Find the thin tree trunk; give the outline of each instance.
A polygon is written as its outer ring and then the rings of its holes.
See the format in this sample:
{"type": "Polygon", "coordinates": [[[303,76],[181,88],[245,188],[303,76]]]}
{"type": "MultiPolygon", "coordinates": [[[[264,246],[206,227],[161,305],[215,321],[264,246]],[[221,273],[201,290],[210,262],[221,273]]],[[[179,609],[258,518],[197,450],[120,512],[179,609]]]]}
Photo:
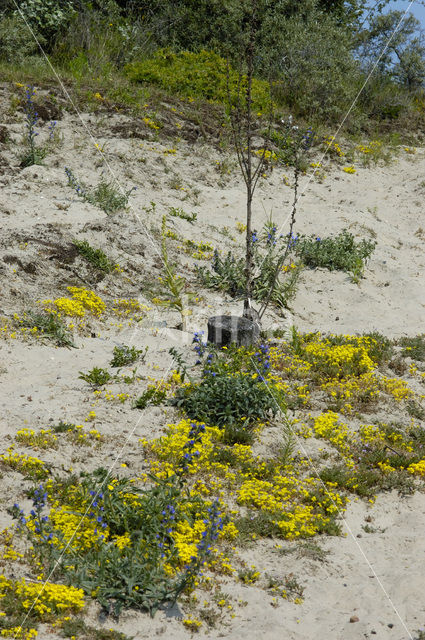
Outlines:
{"type": "Polygon", "coordinates": [[[246,129],[247,147],[246,170],[247,203],[246,232],[246,263],[245,268],[246,282],[245,299],[244,303],[245,307],[250,306],[252,295],[253,263],[252,221],[253,178],[252,173],[252,92],[253,62],[255,27],[254,10],[251,18],[249,43],[248,41],[246,60],[247,58],[247,77],[246,100],[246,129]]]}

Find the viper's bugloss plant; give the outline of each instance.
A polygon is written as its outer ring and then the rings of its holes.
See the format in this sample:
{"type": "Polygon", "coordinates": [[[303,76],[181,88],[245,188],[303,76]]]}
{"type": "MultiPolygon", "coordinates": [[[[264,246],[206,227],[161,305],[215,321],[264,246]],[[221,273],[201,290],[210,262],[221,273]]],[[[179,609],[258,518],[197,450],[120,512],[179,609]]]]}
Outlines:
{"type": "Polygon", "coordinates": [[[374,250],[377,243],[375,241],[362,239],[358,242],[351,233],[344,229],[341,233],[333,237],[322,238],[317,236],[308,237],[300,236],[295,247],[295,252],[306,266],[313,268],[325,268],[331,271],[336,270],[340,270],[350,274],[353,280],[357,282],[362,276],[364,269],[366,260],[370,257],[374,250]]]}
{"type": "Polygon", "coordinates": [[[35,487],[29,492],[33,500],[33,507],[27,516],[17,504],[10,509],[18,524],[18,530],[30,540],[35,558],[44,572],[53,575],[56,580],[69,582],[97,600],[102,607],[118,616],[123,609],[131,608],[150,612],[152,616],[160,606],[173,604],[182,592],[193,587],[196,577],[208,559],[214,543],[223,527],[223,520],[217,501],[204,501],[199,495],[191,494],[186,486],[186,477],[196,453],[193,448],[202,437],[202,425],[195,424],[191,430],[176,473],[164,479],[151,475],[147,488],[138,488],[131,480],[112,477],[103,469],[64,481],[58,481],[35,487]],[[186,548],[181,539],[181,531],[192,526],[196,520],[203,523],[196,543],[186,548]]]}
{"type": "Polygon", "coordinates": [[[251,425],[257,421],[266,419],[276,415],[280,408],[275,399],[275,394],[280,398],[281,394],[270,393],[267,384],[256,374],[242,372],[230,374],[205,371],[202,380],[197,384],[191,385],[177,391],[173,404],[180,408],[191,418],[222,427],[236,423],[242,423],[246,426],[251,425]]]}
{"type": "Polygon", "coordinates": [[[106,273],[111,273],[116,268],[116,264],[110,261],[103,250],[93,248],[86,240],[80,241],[74,239],[73,244],[80,254],[84,258],[97,269],[106,273]]]}
{"type": "Polygon", "coordinates": [[[25,89],[25,101],[24,105],[26,134],[24,138],[27,149],[22,155],[20,166],[24,168],[29,166],[41,164],[47,153],[47,147],[36,146],[36,138],[38,137],[39,133],[36,128],[39,118],[34,101],[35,92],[34,87],[30,86],[25,89]]]}
{"type": "Polygon", "coordinates": [[[127,206],[130,194],[137,188],[135,187],[125,191],[118,188],[111,182],[108,182],[102,177],[100,181],[96,187],[88,188],[83,183],[78,180],[70,168],[65,167],[65,173],[68,179],[68,185],[72,187],[80,198],[84,201],[98,207],[106,213],[111,214],[123,209],[127,206]]]}
{"type": "MultiPolygon", "coordinates": [[[[253,270],[252,289],[254,301],[264,301],[268,298],[271,286],[273,289],[270,300],[281,308],[287,307],[290,300],[294,297],[296,285],[300,273],[301,265],[290,262],[286,265],[279,267],[280,275],[275,282],[276,271],[289,242],[291,251],[295,246],[296,240],[282,235],[278,235],[276,227],[272,222],[267,222],[261,232],[253,231],[251,235],[253,270]]],[[[230,251],[224,257],[215,249],[211,264],[211,270],[204,266],[196,266],[196,272],[202,284],[209,288],[223,291],[235,298],[242,297],[246,288],[245,257],[230,251]]]]}

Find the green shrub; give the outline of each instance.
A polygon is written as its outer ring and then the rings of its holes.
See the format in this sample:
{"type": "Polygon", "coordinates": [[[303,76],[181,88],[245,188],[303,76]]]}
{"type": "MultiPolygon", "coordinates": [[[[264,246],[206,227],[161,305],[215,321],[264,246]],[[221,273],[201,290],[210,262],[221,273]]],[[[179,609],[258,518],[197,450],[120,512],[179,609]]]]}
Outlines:
{"type": "Polygon", "coordinates": [[[38,53],[38,46],[31,34],[24,26],[20,17],[16,15],[9,15],[11,16],[0,17],[0,59],[15,64],[20,63],[27,58],[38,53]]]}
{"type": "Polygon", "coordinates": [[[77,80],[82,80],[87,73],[91,76],[103,76],[109,80],[111,71],[119,68],[137,58],[150,53],[155,45],[147,34],[145,18],[140,12],[123,9],[115,0],[105,0],[93,2],[89,0],[78,0],[78,11],[74,13],[67,27],[56,40],[53,54],[55,62],[63,67],[68,68],[77,80]]]}
{"type": "Polygon", "coordinates": [[[79,372],[79,379],[82,379],[93,387],[97,387],[102,386],[113,379],[113,377],[106,369],[95,367],[87,373],[79,372]]]}
{"type": "Polygon", "coordinates": [[[145,360],[144,359],[148,350],[148,346],[144,349],[140,350],[134,347],[130,347],[126,345],[114,347],[113,354],[113,358],[109,364],[113,367],[120,367],[127,366],[134,363],[139,359],[145,360]]]}
{"type": "Polygon", "coordinates": [[[376,247],[376,242],[362,239],[361,241],[357,242],[352,234],[344,229],[341,233],[334,237],[323,238],[317,237],[299,237],[295,247],[295,252],[300,258],[304,265],[313,268],[325,268],[331,271],[336,270],[340,270],[350,274],[355,282],[359,279],[363,272],[366,259],[370,257],[376,247]]]}
{"type": "MultiPolygon", "coordinates": [[[[224,104],[228,104],[227,79],[227,65],[226,60],[213,51],[203,51],[196,53],[185,51],[176,54],[167,49],[161,49],[150,59],[128,65],[125,70],[130,80],[156,85],[171,93],[190,98],[199,98],[209,101],[224,104]]],[[[254,78],[252,87],[253,109],[264,110],[270,107],[270,94],[268,82],[254,78]]],[[[238,97],[239,73],[230,67],[229,72],[229,87],[232,105],[236,103],[238,97]]]]}
{"type": "Polygon", "coordinates": [[[151,386],[134,402],[134,408],[140,409],[144,409],[150,405],[158,406],[164,402],[166,398],[166,391],[167,390],[151,386]]]}
{"type": "MultiPolygon", "coordinates": [[[[296,15],[285,21],[284,32],[280,45],[280,79],[275,83],[273,95],[280,102],[286,103],[294,114],[315,121],[336,121],[345,116],[361,85],[363,77],[358,64],[352,53],[352,37],[347,29],[338,24],[336,20],[315,10],[309,10],[307,16],[296,15]]],[[[359,109],[353,108],[349,120],[357,118],[359,109]]]]}
{"type": "Polygon", "coordinates": [[[31,328],[32,329],[37,328],[39,334],[54,342],[59,346],[76,347],[71,334],[63,320],[55,314],[47,312],[36,312],[28,311],[21,322],[22,326],[31,328]]]}
{"type": "Polygon", "coordinates": [[[73,242],[74,246],[78,249],[79,253],[91,264],[96,268],[107,273],[109,273],[113,271],[116,265],[110,261],[107,257],[105,253],[100,249],[94,249],[85,239],[84,241],[74,240],[73,242]]]}
{"type": "MultiPolygon", "coordinates": [[[[277,267],[286,250],[288,237],[276,237],[276,227],[271,223],[267,223],[259,235],[254,231],[252,235],[253,249],[253,298],[258,301],[265,301],[269,294],[270,288],[273,284],[271,299],[278,307],[286,308],[296,292],[296,286],[300,271],[300,266],[293,264],[287,267],[285,275],[274,282],[277,267]]],[[[245,257],[241,255],[236,255],[230,251],[223,257],[215,249],[212,261],[212,271],[203,266],[196,266],[196,272],[202,284],[210,288],[223,291],[236,298],[243,296],[246,290],[245,257]]]]}
{"type": "MultiPolygon", "coordinates": [[[[21,0],[19,4],[20,10],[31,27],[37,36],[43,38],[46,46],[50,49],[55,39],[70,21],[75,12],[72,1],[70,0],[21,0]]],[[[25,28],[20,14],[17,9],[13,15],[20,18],[23,30],[25,28]]]]}
{"type": "Polygon", "coordinates": [[[273,386],[270,390],[267,385],[250,374],[236,373],[231,375],[212,373],[205,373],[201,382],[182,389],[178,389],[173,403],[182,409],[192,419],[221,427],[237,423],[248,425],[258,420],[265,420],[269,417],[277,414],[280,408],[275,399],[276,395],[280,398],[273,386]]]}
{"type": "Polygon", "coordinates": [[[37,486],[29,491],[34,507],[28,516],[15,504],[10,511],[20,521],[19,531],[31,541],[35,561],[41,562],[48,576],[54,568],[54,576],[61,583],[66,582],[83,589],[88,596],[96,599],[104,610],[118,616],[123,609],[133,609],[154,614],[160,606],[171,606],[185,589],[192,586],[224,524],[217,503],[205,502],[185,489],[185,471],[190,463],[192,449],[189,444],[182,462],[182,471],[164,481],[152,477],[152,485],[141,490],[129,479],[109,477],[108,472],[101,468],[80,478],[72,477],[67,481],[58,481],[51,487],[37,486]],[[192,525],[196,517],[203,519],[205,526],[201,540],[196,546],[195,555],[185,565],[180,559],[174,536],[180,525],[192,525]],[[62,519],[57,521],[49,508],[53,500],[60,505],[62,519]],[[75,530],[75,521],[80,521],[79,530],[75,530]],[[69,541],[70,531],[74,536],[69,541]]]}

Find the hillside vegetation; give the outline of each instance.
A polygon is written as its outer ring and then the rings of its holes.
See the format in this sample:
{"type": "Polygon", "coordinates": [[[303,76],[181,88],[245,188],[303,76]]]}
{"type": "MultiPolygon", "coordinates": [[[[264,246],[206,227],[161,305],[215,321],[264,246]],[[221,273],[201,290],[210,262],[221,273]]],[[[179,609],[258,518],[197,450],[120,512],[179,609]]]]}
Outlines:
{"type": "Polygon", "coordinates": [[[181,640],[193,637],[263,640],[373,637],[424,640],[424,571],[418,559],[425,553],[425,337],[423,326],[425,261],[422,213],[425,190],[425,63],[419,23],[381,2],[371,9],[361,0],[3,0],[0,12],[0,382],[3,393],[0,402],[0,637],[27,640],[137,640],[159,636],[181,640]],[[261,334],[256,344],[218,346],[206,341],[207,320],[215,314],[240,315],[246,301],[261,313],[261,334]]]}

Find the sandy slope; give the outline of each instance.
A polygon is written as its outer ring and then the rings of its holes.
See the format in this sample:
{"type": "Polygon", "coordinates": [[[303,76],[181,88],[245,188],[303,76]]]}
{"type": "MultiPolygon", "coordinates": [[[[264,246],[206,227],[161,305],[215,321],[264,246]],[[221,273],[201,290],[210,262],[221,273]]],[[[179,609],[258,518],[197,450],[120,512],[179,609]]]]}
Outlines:
{"type": "MultiPolygon", "coordinates": [[[[132,210],[110,218],[94,207],[79,200],[67,185],[63,168],[65,164],[88,183],[95,184],[102,170],[107,171],[76,115],[65,114],[57,126],[62,140],[41,166],[19,170],[13,144],[2,144],[3,173],[0,177],[0,315],[19,314],[40,299],[61,296],[68,284],[90,283],[102,297],[136,297],[143,303],[145,283],[154,283],[161,270],[158,255],[158,229],[161,215],[171,205],[198,213],[195,225],[173,218],[177,232],[197,241],[208,240],[223,250],[234,245],[229,235],[242,242],[234,224],[244,219],[244,188],[236,170],[221,177],[216,162],[235,159],[207,146],[157,140],[147,131],[143,138],[126,138],[114,133],[129,121],[124,115],[84,115],[84,120],[97,143],[105,147],[107,162],[125,188],[139,187],[131,198],[132,210]],[[77,236],[101,247],[124,268],[124,273],[95,283],[80,257],[67,262],[61,249],[77,236]],[[152,200],[157,203],[156,220],[144,210],[152,200]],[[219,231],[228,226],[227,236],[219,231]]],[[[241,551],[241,556],[261,570],[277,575],[293,572],[306,587],[304,605],[295,605],[282,600],[277,607],[263,589],[227,581],[222,588],[232,596],[235,616],[207,636],[211,638],[282,640],[342,640],[368,638],[403,640],[425,623],[425,571],[425,496],[419,493],[409,498],[381,495],[374,506],[353,501],[345,515],[351,532],[343,539],[327,538],[322,545],[329,553],[323,561],[280,554],[268,540],[241,551]],[[381,532],[367,534],[361,529],[367,515],[381,532]],[[349,623],[350,616],[358,616],[359,622],[349,623]]],[[[375,238],[379,241],[360,285],[352,284],[346,274],[304,270],[292,311],[293,322],[301,329],[351,333],[376,330],[390,336],[413,335],[425,331],[425,218],[423,213],[425,151],[418,148],[413,156],[401,150],[399,159],[389,166],[358,170],[353,176],[331,167],[322,183],[304,178],[297,218],[297,232],[324,236],[346,228],[362,237],[375,238]]],[[[151,311],[142,327],[121,331],[111,324],[102,327],[98,338],[78,337],[78,350],[57,349],[52,346],[11,340],[0,342],[0,449],[5,450],[21,426],[40,428],[60,419],[82,423],[94,406],[92,394],[77,373],[95,366],[106,366],[116,344],[149,345],[149,356],[139,372],[145,376],[162,377],[171,365],[168,347],[190,343],[191,335],[169,329],[179,322],[175,313],[151,311]]],[[[136,415],[129,404],[97,402],[95,425],[108,439],[101,453],[67,449],[50,453],[49,461],[57,468],[89,469],[112,463],[120,446],[129,475],[146,468],[137,448],[138,437],[157,437],[174,414],[156,407],[136,415]]],[[[291,190],[284,185],[280,169],[259,183],[255,206],[255,221],[258,229],[271,212],[279,225],[284,223],[290,211],[291,190]]],[[[178,640],[190,635],[179,622],[159,614],[154,620],[127,612],[116,625],[107,620],[105,627],[113,626],[137,639],[161,636],[178,640]]],[[[189,321],[189,331],[205,329],[207,317],[214,313],[239,310],[240,304],[205,290],[189,321]]],[[[5,509],[27,485],[17,473],[3,475],[0,525],[11,523],[5,509]]],[[[18,144],[24,125],[7,114],[8,88],[2,87],[3,120],[12,140],[18,144]]],[[[181,270],[193,281],[192,258],[180,254],[181,270]]],[[[266,324],[291,325],[291,314],[284,318],[270,312],[266,324]]]]}

